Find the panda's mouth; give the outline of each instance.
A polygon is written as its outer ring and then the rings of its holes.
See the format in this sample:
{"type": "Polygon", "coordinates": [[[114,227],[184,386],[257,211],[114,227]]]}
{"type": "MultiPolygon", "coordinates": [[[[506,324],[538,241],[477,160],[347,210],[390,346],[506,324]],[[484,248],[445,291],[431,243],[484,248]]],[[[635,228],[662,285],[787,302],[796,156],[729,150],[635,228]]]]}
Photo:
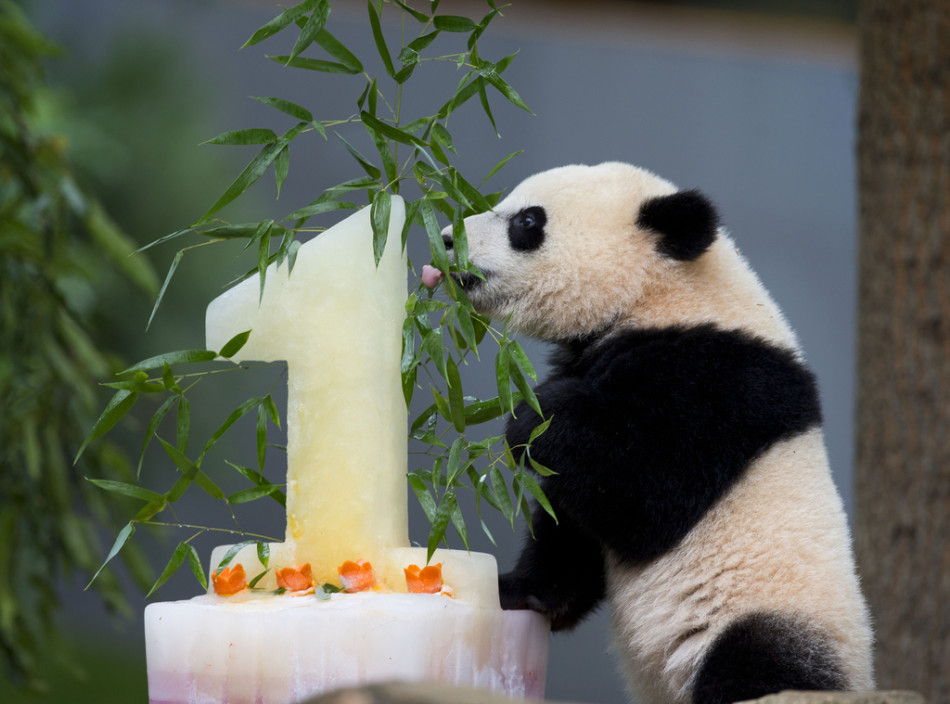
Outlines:
{"type": "MultiPolygon", "coordinates": [[[[484,284],[485,280],[469,272],[454,272],[450,275],[456,283],[466,292],[470,292],[478,288],[484,284]]],[[[486,280],[489,276],[488,272],[483,271],[482,273],[486,280]]]]}

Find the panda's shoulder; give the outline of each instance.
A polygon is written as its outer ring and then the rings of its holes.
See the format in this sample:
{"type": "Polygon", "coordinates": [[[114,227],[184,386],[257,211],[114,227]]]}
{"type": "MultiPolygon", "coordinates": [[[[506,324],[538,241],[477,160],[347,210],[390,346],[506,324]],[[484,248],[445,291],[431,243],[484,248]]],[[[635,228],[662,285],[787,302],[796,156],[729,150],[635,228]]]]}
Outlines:
{"type": "Polygon", "coordinates": [[[553,361],[555,374],[582,377],[602,394],[627,397],[634,390],[638,399],[665,406],[679,398],[685,404],[699,400],[719,406],[737,403],[739,395],[749,399],[761,397],[762,401],[781,398],[795,406],[807,406],[817,413],[817,395],[815,379],[794,350],[786,348],[743,330],[724,329],[712,324],[648,328],[627,331],[583,346],[563,349],[553,361]]]}

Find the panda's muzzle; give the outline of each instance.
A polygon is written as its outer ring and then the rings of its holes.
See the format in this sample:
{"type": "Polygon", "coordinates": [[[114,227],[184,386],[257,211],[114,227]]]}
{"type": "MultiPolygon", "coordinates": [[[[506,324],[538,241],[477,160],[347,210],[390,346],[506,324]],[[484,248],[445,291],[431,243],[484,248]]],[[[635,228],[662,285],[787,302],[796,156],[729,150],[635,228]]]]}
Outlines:
{"type": "Polygon", "coordinates": [[[464,291],[469,292],[484,284],[484,280],[473,274],[468,272],[452,272],[451,277],[464,291]]]}
{"type": "MultiPolygon", "coordinates": [[[[484,284],[484,279],[474,274],[467,272],[454,272],[449,275],[464,291],[469,292],[484,284]]],[[[442,238],[446,251],[452,253],[454,241],[452,234],[448,230],[451,228],[446,228],[442,234],[442,238]]],[[[487,278],[487,272],[482,272],[485,277],[487,278]]]]}

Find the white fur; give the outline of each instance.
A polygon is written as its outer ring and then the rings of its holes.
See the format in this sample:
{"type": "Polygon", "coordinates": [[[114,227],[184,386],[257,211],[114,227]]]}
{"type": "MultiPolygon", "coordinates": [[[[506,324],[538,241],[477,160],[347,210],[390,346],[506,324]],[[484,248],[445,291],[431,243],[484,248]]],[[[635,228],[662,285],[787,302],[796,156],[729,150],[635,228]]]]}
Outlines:
{"type": "MultiPolygon", "coordinates": [[[[754,611],[772,611],[798,617],[828,633],[851,684],[860,690],[874,687],[870,659],[871,635],[868,613],[858,585],[845,513],[831,477],[821,431],[817,429],[772,446],[674,549],[646,565],[624,566],[608,554],[608,593],[613,615],[614,642],[631,689],[646,702],[678,704],[689,701],[693,677],[710,644],[735,618],[754,611]],[[686,638],[692,628],[709,627],[686,638]]],[[[657,235],[636,226],[640,204],[647,198],[675,193],[677,187],[645,170],[617,162],[592,166],[568,166],[535,175],[518,186],[495,210],[465,220],[470,260],[487,275],[486,283],[470,292],[474,306],[498,319],[510,318],[516,330],[553,342],[607,330],[610,336],[631,328],[714,323],[723,328],[743,330],[801,356],[795,334],[731,240],[722,230],[711,247],[694,261],[678,261],[657,253],[657,235]],[[547,215],[544,244],[535,251],[517,252],[508,245],[508,219],[529,206],[543,206],[547,215]]]]}

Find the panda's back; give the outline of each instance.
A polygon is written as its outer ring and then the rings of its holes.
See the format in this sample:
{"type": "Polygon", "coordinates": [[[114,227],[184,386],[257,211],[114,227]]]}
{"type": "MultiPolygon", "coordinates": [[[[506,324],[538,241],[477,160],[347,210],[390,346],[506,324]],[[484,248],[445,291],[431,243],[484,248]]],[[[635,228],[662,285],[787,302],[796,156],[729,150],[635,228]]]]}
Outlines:
{"type": "Polygon", "coordinates": [[[844,509],[829,472],[822,432],[818,427],[775,444],[753,463],[744,475],[675,547],[651,562],[635,566],[608,555],[608,595],[613,609],[614,647],[620,651],[630,686],[650,702],[691,702],[695,686],[715,671],[703,673],[703,664],[715,650],[728,658],[730,648],[749,640],[749,630],[776,643],[783,639],[804,650],[800,655],[813,661],[826,655],[829,680],[829,688],[864,689],[872,688],[869,617],[857,583],[844,509]]]}

